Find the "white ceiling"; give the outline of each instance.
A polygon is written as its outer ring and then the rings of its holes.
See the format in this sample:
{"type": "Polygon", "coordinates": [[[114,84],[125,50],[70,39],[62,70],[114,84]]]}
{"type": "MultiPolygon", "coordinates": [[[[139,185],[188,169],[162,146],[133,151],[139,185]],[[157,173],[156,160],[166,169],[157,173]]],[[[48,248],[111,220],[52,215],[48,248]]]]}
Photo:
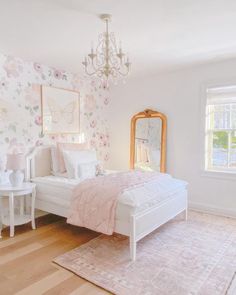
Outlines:
{"type": "Polygon", "coordinates": [[[214,60],[236,57],[236,0],[83,0],[0,0],[0,52],[20,57],[30,61],[35,61],[75,72],[83,72],[81,62],[85,54],[89,52],[92,39],[96,41],[99,33],[103,31],[104,25],[96,15],[103,13],[110,13],[114,16],[110,29],[115,32],[118,40],[122,40],[123,48],[129,53],[132,63],[133,75],[173,69],[191,64],[207,62],[214,60]]]}

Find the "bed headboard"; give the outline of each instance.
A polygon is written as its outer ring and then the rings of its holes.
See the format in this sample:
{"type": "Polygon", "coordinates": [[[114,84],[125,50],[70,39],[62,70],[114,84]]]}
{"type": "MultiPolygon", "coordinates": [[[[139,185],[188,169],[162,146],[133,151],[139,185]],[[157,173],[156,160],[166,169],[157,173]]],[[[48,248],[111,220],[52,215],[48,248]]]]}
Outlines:
{"type": "Polygon", "coordinates": [[[33,151],[26,157],[26,171],[25,175],[26,181],[30,181],[31,178],[36,177],[43,176],[47,176],[51,174],[51,146],[37,146],[39,147],[35,147],[33,151]]]}

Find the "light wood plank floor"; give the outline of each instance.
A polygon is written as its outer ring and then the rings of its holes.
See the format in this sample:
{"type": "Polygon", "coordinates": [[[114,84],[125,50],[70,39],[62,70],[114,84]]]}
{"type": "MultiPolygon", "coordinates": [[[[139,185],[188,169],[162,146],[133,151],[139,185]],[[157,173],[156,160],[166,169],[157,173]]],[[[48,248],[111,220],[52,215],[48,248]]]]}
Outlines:
{"type": "Polygon", "coordinates": [[[94,285],[66,270],[52,263],[53,258],[70,250],[84,243],[97,236],[97,234],[88,230],[66,224],[65,219],[54,215],[48,215],[37,218],[36,222],[37,226],[37,230],[31,230],[30,225],[24,225],[16,227],[16,234],[14,238],[9,238],[9,229],[5,228],[2,233],[3,238],[0,241],[0,295],[18,294],[32,295],[45,294],[50,295],[54,294],[61,295],[67,294],[74,295],[79,294],[93,295],[110,294],[110,293],[94,285]]]}

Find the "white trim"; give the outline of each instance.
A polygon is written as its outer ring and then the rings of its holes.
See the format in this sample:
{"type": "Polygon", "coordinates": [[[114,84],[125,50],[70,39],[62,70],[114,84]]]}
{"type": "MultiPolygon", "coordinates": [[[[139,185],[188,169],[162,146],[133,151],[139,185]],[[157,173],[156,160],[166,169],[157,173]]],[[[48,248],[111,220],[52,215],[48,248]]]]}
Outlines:
{"type": "Polygon", "coordinates": [[[206,213],[217,215],[232,218],[236,218],[236,210],[233,210],[219,207],[201,203],[189,202],[189,209],[192,210],[193,210],[206,213]]]}
{"type": "Polygon", "coordinates": [[[199,146],[201,155],[200,164],[201,170],[204,171],[206,166],[205,162],[206,156],[205,158],[206,146],[206,104],[207,100],[206,91],[209,86],[208,84],[202,84],[200,90],[200,148],[199,146]]]}
{"type": "Polygon", "coordinates": [[[37,218],[43,216],[50,214],[46,212],[39,209],[35,209],[35,217],[37,218]]]}
{"type": "Polygon", "coordinates": [[[201,172],[201,176],[206,177],[218,179],[227,180],[234,180],[235,182],[236,178],[236,172],[225,171],[213,170],[204,170],[201,172]]]}
{"type": "Polygon", "coordinates": [[[201,155],[200,158],[200,164],[201,176],[209,177],[213,178],[222,179],[235,180],[236,176],[236,173],[223,171],[210,170],[206,169],[206,158],[205,154],[207,150],[206,145],[207,145],[206,138],[206,111],[207,97],[206,92],[208,88],[217,88],[228,87],[234,85],[236,85],[236,81],[234,77],[230,79],[223,79],[220,81],[212,81],[206,82],[201,84],[200,89],[200,141],[200,145],[199,147],[201,155]]]}

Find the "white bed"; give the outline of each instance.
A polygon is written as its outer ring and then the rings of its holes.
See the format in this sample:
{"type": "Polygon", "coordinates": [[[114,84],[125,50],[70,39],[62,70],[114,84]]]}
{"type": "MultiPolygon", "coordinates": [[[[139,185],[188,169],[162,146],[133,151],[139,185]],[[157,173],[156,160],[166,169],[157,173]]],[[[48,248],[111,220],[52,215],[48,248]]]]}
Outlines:
{"type": "MultiPolygon", "coordinates": [[[[119,197],[116,210],[115,227],[116,232],[130,237],[130,250],[132,260],[136,259],[136,243],[145,236],[180,213],[184,211],[187,219],[187,196],[186,183],[177,180],[173,181],[167,179],[161,187],[157,187],[154,182],[145,185],[124,193],[119,197]]],[[[79,180],[53,176],[51,174],[51,159],[50,146],[42,146],[36,148],[27,158],[27,169],[26,178],[36,184],[36,208],[51,213],[56,214],[60,216],[67,217],[69,212],[70,202],[72,195],[72,190],[79,184],[79,180]]]]}

